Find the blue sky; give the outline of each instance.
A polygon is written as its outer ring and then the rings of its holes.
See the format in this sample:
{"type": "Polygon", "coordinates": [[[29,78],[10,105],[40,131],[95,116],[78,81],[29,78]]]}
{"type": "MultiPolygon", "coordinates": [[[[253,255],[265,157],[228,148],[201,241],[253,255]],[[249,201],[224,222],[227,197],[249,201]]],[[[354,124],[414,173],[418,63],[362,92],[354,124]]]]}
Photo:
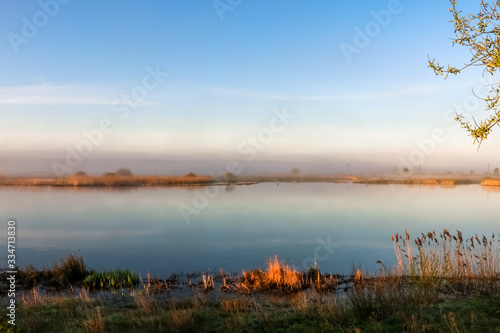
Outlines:
{"type": "MultiPolygon", "coordinates": [[[[321,1],[315,2],[275,0],[167,1],[110,1],[44,0],[38,1],[8,2],[0,15],[0,156],[48,156],[63,159],[69,147],[76,149],[85,137],[82,132],[97,129],[104,118],[113,122],[113,129],[94,144],[88,156],[137,156],[174,159],[247,159],[237,148],[268,129],[277,109],[296,116],[284,129],[261,145],[255,160],[383,161],[389,170],[412,156],[428,169],[453,168],[458,170],[483,167],[487,162],[500,164],[497,154],[500,137],[493,135],[478,152],[470,138],[449,119],[449,112],[466,104],[472,105],[467,110],[478,118],[484,115],[483,104],[473,101],[471,87],[479,87],[481,72],[472,70],[444,81],[427,68],[427,54],[445,63],[462,63],[470,58],[466,49],[450,46],[453,30],[448,1],[413,0],[369,1],[321,1]],[[144,78],[154,69],[168,73],[141,101],[128,107],[128,115],[121,120],[117,108],[123,105],[123,95],[144,91],[144,78]],[[359,52],[346,57],[340,45],[356,45],[357,29],[369,32],[369,43],[357,47],[359,52]],[[435,129],[442,130],[445,140],[422,149],[417,142],[429,142],[435,129]],[[373,12],[383,18],[378,23],[373,12]]],[[[468,2],[463,11],[476,10],[479,5],[468,2]]]]}

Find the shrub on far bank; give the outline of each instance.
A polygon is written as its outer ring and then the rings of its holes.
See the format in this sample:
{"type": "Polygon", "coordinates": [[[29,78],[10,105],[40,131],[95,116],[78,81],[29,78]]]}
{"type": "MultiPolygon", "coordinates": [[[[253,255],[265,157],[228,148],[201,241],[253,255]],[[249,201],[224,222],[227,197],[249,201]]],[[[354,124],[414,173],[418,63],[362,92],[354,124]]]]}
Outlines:
{"type": "Polygon", "coordinates": [[[116,175],[123,176],[132,176],[133,174],[131,170],[127,168],[122,168],[124,167],[117,169],[115,172],[116,175]]]}
{"type": "Polygon", "coordinates": [[[230,172],[226,172],[225,175],[225,177],[228,183],[232,183],[235,182],[236,178],[236,175],[234,173],[230,172]]]}

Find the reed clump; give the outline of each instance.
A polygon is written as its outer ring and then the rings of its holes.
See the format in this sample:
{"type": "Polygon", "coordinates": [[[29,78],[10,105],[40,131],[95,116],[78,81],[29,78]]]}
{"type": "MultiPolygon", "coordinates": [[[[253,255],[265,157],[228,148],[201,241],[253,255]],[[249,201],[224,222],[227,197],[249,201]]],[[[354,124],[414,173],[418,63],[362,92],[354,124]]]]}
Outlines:
{"type": "Polygon", "coordinates": [[[82,256],[78,256],[68,252],[68,255],[59,262],[54,262],[51,267],[46,267],[41,270],[36,269],[33,265],[29,265],[24,269],[19,271],[20,280],[23,285],[28,288],[41,284],[50,288],[61,289],[70,287],[82,281],[87,274],[87,269],[82,256]]]}
{"type": "Polygon", "coordinates": [[[479,236],[476,234],[470,237],[465,237],[457,229],[456,234],[452,234],[445,228],[440,234],[432,231],[418,237],[411,241],[407,231],[404,236],[397,234],[392,237],[394,248],[398,262],[396,273],[402,276],[408,276],[419,281],[430,282],[440,287],[445,287],[463,291],[467,289],[481,292],[486,290],[491,291],[498,291],[500,286],[500,238],[493,233],[490,238],[483,235],[479,236]]]}
{"type": "Polygon", "coordinates": [[[268,261],[268,266],[265,272],[259,269],[257,269],[247,272],[243,272],[243,275],[236,284],[237,289],[241,292],[246,293],[269,291],[275,290],[286,293],[300,290],[305,286],[303,274],[300,272],[287,265],[282,261],[278,260],[277,256],[268,261]]]}

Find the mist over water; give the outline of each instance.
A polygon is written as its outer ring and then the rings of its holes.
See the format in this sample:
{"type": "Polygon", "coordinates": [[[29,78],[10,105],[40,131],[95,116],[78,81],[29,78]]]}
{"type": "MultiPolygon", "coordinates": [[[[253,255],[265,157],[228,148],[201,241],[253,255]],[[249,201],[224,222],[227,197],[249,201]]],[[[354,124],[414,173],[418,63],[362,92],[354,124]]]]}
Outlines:
{"type": "MultiPolygon", "coordinates": [[[[235,157],[201,159],[197,156],[179,157],[175,158],[135,156],[137,157],[114,155],[112,153],[110,157],[93,157],[83,158],[77,167],[72,167],[70,175],[79,171],[84,171],[90,175],[100,175],[106,172],[111,172],[123,167],[130,169],[135,175],[165,175],[180,176],[192,172],[202,175],[213,173],[226,172],[228,163],[236,162],[243,170],[241,175],[257,175],[265,173],[290,173],[291,169],[298,168],[303,174],[341,174],[350,173],[354,175],[386,172],[393,173],[401,172],[402,167],[401,160],[405,159],[404,155],[391,155],[387,157],[354,157],[350,158],[329,156],[301,157],[286,156],[260,160],[249,161],[235,157]]],[[[35,154],[36,156],[23,155],[13,156],[0,156],[0,176],[45,177],[57,177],[53,167],[54,162],[65,164],[64,154],[58,157],[48,157],[44,154],[35,154]]],[[[493,168],[500,165],[500,161],[496,164],[493,158],[487,161],[478,159],[470,160],[457,160],[444,158],[448,163],[426,163],[422,165],[413,165],[413,171],[417,172],[421,168],[424,173],[440,172],[442,173],[450,171],[467,173],[471,170],[481,173],[487,172],[488,163],[493,168]]],[[[411,163],[407,161],[404,166],[412,167],[411,163]]]]}

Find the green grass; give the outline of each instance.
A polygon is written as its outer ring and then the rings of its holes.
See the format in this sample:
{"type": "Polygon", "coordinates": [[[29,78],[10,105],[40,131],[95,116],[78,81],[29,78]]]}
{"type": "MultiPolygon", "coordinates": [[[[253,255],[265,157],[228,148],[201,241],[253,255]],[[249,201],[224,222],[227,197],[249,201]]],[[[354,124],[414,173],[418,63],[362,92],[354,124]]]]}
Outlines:
{"type": "Polygon", "coordinates": [[[83,281],[83,285],[88,288],[95,289],[109,289],[130,288],[134,288],[139,282],[139,278],[137,274],[126,269],[120,270],[111,270],[102,272],[98,272],[94,271],[88,274],[83,281]]]}

